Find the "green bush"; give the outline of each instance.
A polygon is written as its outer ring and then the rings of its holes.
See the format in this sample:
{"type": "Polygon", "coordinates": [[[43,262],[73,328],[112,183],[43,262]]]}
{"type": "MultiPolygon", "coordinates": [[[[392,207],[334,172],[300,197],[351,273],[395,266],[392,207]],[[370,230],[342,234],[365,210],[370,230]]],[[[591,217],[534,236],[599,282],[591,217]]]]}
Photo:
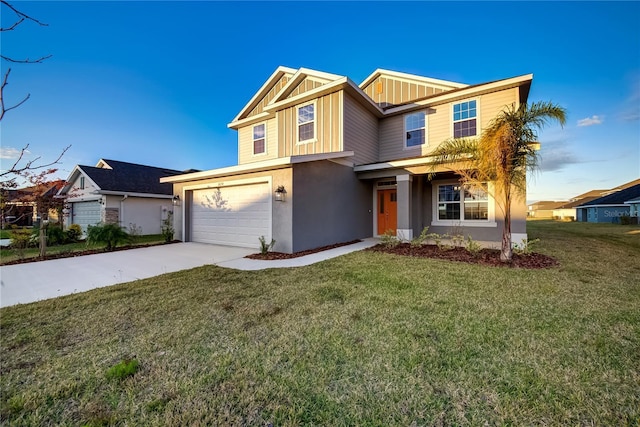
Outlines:
{"type": "Polygon", "coordinates": [[[164,238],[166,243],[173,241],[175,231],[173,227],[173,212],[168,210],[167,216],[162,222],[161,233],[164,238]]]}
{"type": "Polygon", "coordinates": [[[385,248],[390,249],[395,247],[399,245],[401,242],[394,231],[390,229],[385,232],[381,237],[381,243],[385,248]]]}
{"type": "Polygon", "coordinates": [[[260,246],[260,250],[263,255],[268,253],[272,249],[276,242],[273,238],[269,244],[266,243],[266,240],[264,236],[259,237],[260,246]]]}
{"type": "Polygon", "coordinates": [[[81,239],[82,233],[82,229],[80,225],[78,224],[71,224],[66,231],[67,240],[70,242],[76,242],[81,239]]]}
{"type": "Polygon", "coordinates": [[[90,243],[101,243],[105,244],[105,249],[108,251],[113,251],[119,243],[125,242],[129,239],[129,235],[123,228],[116,224],[100,224],[93,226],[88,226],[87,237],[87,241],[90,243]]]}
{"type": "Polygon", "coordinates": [[[11,247],[16,250],[20,259],[24,258],[24,250],[29,247],[32,246],[31,231],[27,229],[16,229],[11,231],[11,247]]]}

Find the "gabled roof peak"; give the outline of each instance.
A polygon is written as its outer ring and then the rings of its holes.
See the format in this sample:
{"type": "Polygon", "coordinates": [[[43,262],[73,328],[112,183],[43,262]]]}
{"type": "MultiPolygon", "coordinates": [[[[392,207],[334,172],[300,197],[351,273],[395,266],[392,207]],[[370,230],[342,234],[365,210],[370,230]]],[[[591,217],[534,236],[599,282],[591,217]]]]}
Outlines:
{"type": "Polygon", "coordinates": [[[363,88],[380,76],[387,76],[389,77],[410,80],[453,88],[463,88],[469,86],[466,84],[443,80],[411,74],[378,68],[362,82],[359,86],[363,88]]]}

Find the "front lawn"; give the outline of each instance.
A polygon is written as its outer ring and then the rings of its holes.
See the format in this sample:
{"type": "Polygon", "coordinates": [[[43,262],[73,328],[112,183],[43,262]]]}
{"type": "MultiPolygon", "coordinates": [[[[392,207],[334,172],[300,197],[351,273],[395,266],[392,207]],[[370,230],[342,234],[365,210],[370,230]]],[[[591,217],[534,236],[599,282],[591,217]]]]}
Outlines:
{"type": "MultiPolygon", "coordinates": [[[[83,252],[99,250],[104,248],[106,244],[100,243],[89,243],[83,242],[70,243],[62,245],[51,246],[47,247],[47,256],[74,255],[79,255],[83,252]]],[[[16,249],[8,249],[2,248],[0,251],[0,265],[22,260],[27,260],[36,261],[39,256],[39,247],[25,248],[22,253],[16,249]]],[[[162,235],[145,235],[136,237],[132,241],[122,245],[131,245],[135,246],[140,245],[158,244],[166,241],[162,235]]]]}
{"type": "Polygon", "coordinates": [[[640,405],[640,227],[539,221],[529,223],[530,237],[542,239],[537,250],[557,258],[560,267],[536,270],[484,266],[363,251],[302,268],[246,272],[208,266],[0,311],[1,396],[0,418],[7,425],[402,425],[639,425],[640,405]]]}

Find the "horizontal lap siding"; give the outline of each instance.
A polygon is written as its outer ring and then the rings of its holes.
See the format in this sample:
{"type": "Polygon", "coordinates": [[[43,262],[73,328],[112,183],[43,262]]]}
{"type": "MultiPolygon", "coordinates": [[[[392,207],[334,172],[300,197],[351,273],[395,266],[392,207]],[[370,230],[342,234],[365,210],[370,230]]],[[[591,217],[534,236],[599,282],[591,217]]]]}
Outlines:
{"type": "Polygon", "coordinates": [[[364,164],[378,162],[378,119],[374,116],[358,103],[351,96],[344,94],[344,147],[345,151],[354,151],[355,154],[354,159],[355,164],[364,164]]]}
{"type": "Polygon", "coordinates": [[[254,156],[253,153],[253,127],[256,125],[261,123],[254,124],[238,129],[238,164],[243,164],[271,159],[278,157],[277,130],[277,123],[275,118],[266,121],[266,134],[267,138],[266,143],[266,154],[254,156]]]}
{"type": "Polygon", "coordinates": [[[341,122],[340,123],[341,111],[341,96],[339,91],[316,99],[316,109],[315,113],[316,125],[316,141],[302,144],[296,144],[297,124],[297,106],[291,107],[277,112],[278,144],[279,153],[280,157],[324,153],[342,151],[341,122]]]}
{"type": "Polygon", "coordinates": [[[434,106],[427,108],[427,145],[417,149],[404,149],[404,115],[391,116],[380,121],[380,161],[385,161],[427,155],[444,141],[452,137],[452,112],[453,104],[472,99],[478,100],[479,106],[479,119],[481,127],[485,128],[491,120],[508,106],[517,101],[518,89],[514,88],[478,96],[474,96],[444,104],[434,106]]]}

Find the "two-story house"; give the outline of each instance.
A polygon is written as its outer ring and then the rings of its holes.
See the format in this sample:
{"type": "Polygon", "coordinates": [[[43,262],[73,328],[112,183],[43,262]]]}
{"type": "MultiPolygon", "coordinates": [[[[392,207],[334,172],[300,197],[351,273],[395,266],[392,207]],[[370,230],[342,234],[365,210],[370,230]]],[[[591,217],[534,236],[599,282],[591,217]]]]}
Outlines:
{"type": "MultiPolygon", "coordinates": [[[[382,235],[390,230],[405,239],[410,239],[427,226],[430,232],[470,235],[476,241],[501,243],[502,217],[490,194],[490,182],[487,192],[464,188],[453,173],[441,167],[431,180],[430,152],[447,138],[476,136],[507,105],[518,105],[527,101],[533,75],[526,75],[475,85],[468,85],[379,69],[358,85],[347,77],[306,69],[278,67],[228,126],[238,131],[238,166],[162,178],[162,183],[173,183],[174,193],[182,201],[175,215],[176,237],[185,241],[256,247],[260,236],[276,240],[275,250],[289,253],[356,239],[382,235]]],[[[512,238],[516,243],[526,237],[526,205],[518,200],[512,207],[512,238]]]]}

